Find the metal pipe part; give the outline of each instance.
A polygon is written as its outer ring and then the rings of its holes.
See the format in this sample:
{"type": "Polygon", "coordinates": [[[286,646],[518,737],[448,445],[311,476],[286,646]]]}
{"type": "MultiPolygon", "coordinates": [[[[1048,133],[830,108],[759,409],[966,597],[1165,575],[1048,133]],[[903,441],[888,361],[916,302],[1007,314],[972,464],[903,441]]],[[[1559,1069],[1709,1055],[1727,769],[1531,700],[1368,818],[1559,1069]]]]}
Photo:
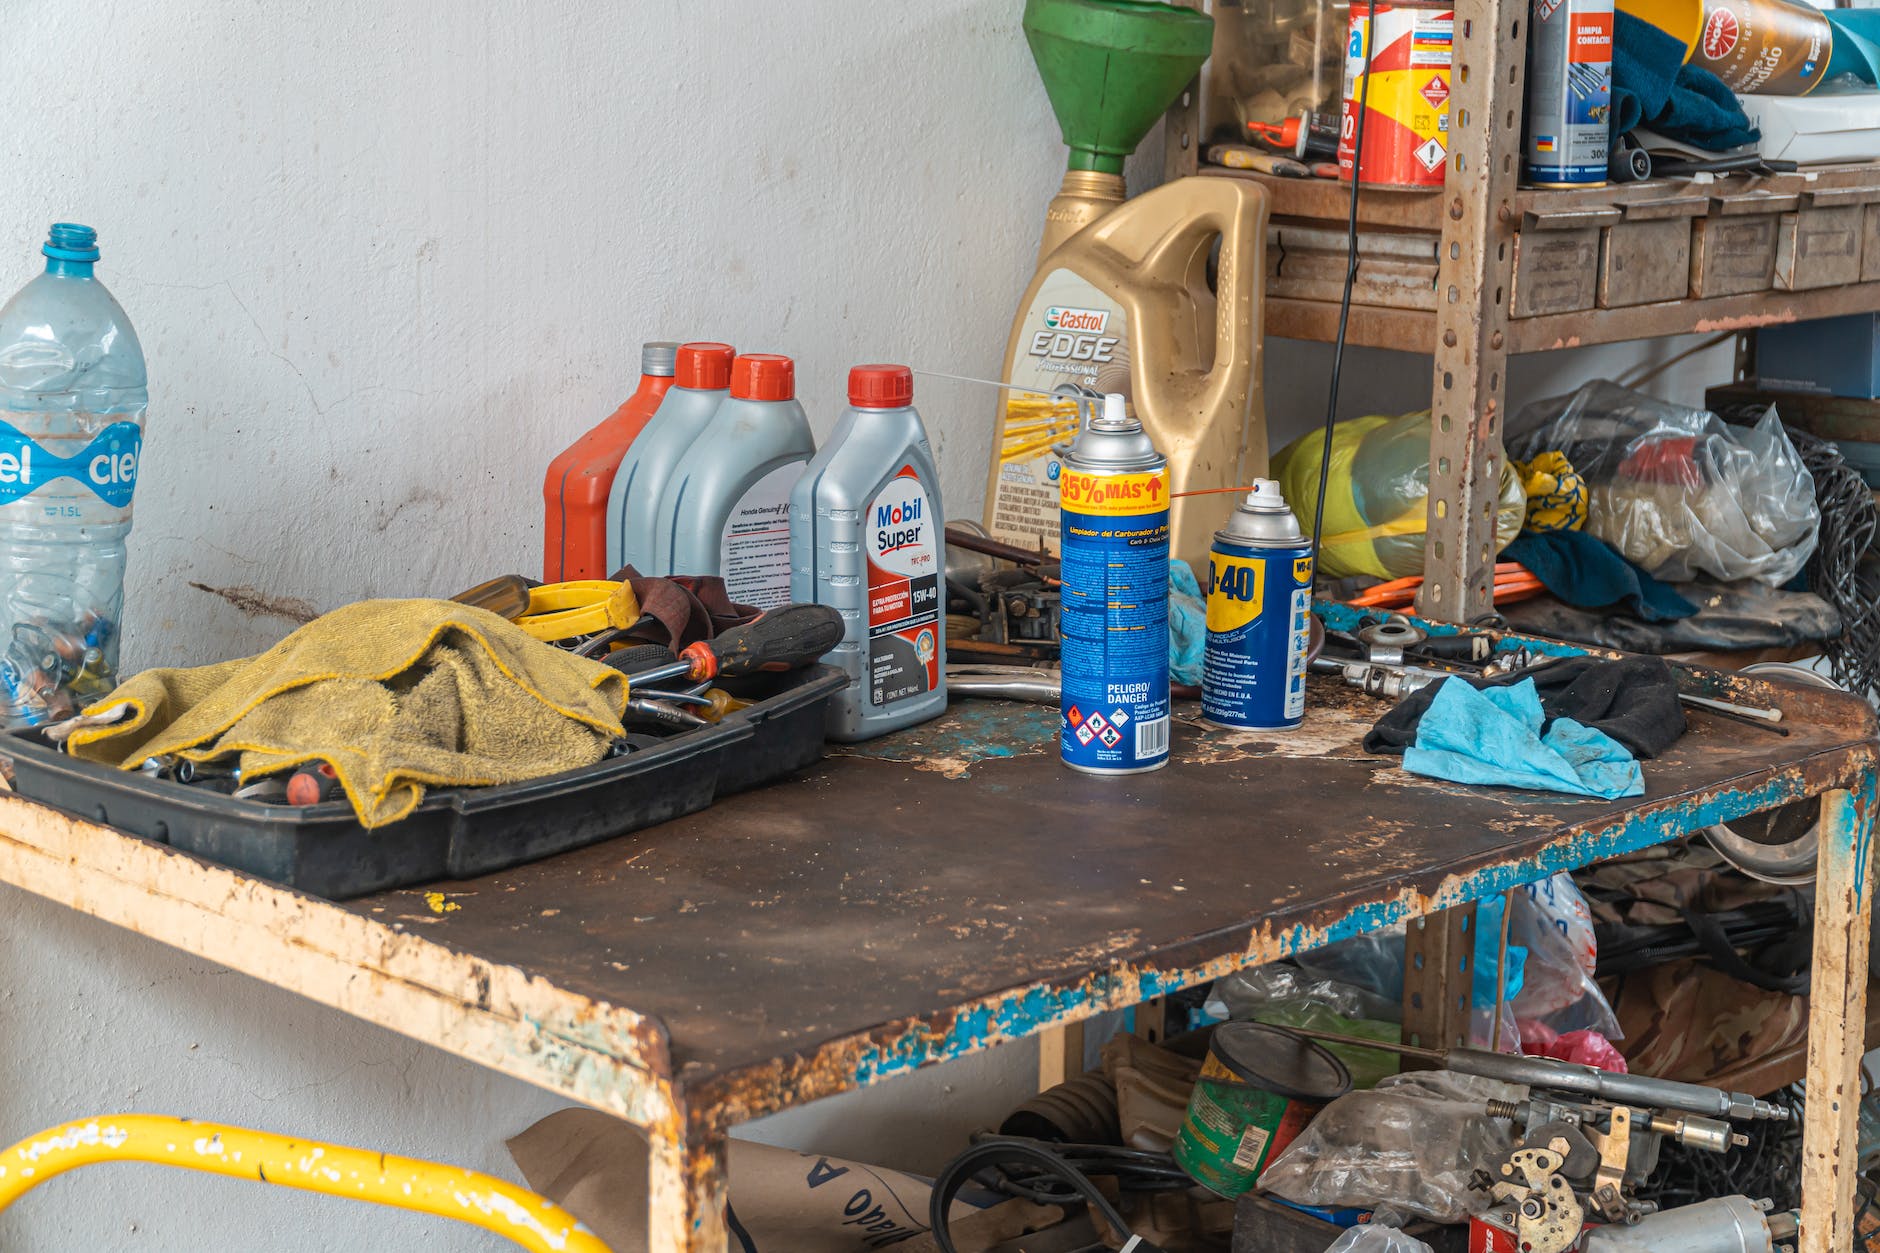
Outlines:
{"type": "Polygon", "coordinates": [[[1787,1107],[1711,1087],[1639,1075],[1608,1072],[1593,1067],[1546,1058],[1504,1054],[1466,1048],[1431,1049],[1379,1041],[1297,1027],[1287,1027],[1293,1034],[1314,1039],[1379,1049],[1424,1060],[1451,1071],[1499,1080],[1507,1083],[1595,1097],[1616,1104],[1651,1106],[1714,1118],[1786,1121],[1793,1116],[1787,1107]]]}
{"type": "Polygon", "coordinates": [[[1790,1219],[1788,1213],[1772,1217],[1750,1199],[1734,1194],[1648,1215],[1633,1226],[1613,1225],[1588,1229],[1579,1247],[1586,1253],[1774,1253],[1778,1237],[1772,1229],[1776,1219],[1790,1219]]]}
{"type": "Polygon", "coordinates": [[[1442,1062],[1449,1070],[1531,1087],[1538,1087],[1596,1097],[1609,1102],[1656,1107],[1715,1118],[1786,1121],[1792,1116],[1787,1107],[1711,1087],[1639,1075],[1614,1073],[1582,1065],[1544,1058],[1517,1056],[1462,1048],[1443,1051],[1442,1062]]]}
{"type": "Polygon", "coordinates": [[[1000,699],[1054,705],[1060,704],[1060,683],[1055,679],[1046,679],[984,675],[957,675],[949,673],[947,680],[947,689],[950,695],[991,699],[1000,699]]]}

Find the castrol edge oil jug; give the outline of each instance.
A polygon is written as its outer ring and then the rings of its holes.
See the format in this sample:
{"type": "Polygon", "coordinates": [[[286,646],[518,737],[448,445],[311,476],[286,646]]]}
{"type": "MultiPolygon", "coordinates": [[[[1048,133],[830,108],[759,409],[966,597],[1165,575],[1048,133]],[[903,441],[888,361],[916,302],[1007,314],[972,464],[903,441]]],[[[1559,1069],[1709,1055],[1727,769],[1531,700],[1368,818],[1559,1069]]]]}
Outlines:
{"type": "MultiPolygon", "coordinates": [[[[1001,394],[984,514],[993,536],[1030,549],[1057,550],[1060,459],[1054,449],[1077,434],[1076,403],[1048,394],[1064,382],[1123,396],[1155,446],[1166,453],[1173,492],[1240,486],[1267,472],[1261,357],[1266,195],[1257,184],[1227,178],[1187,177],[1139,195],[1077,232],[1043,258],[1017,309],[1002,377],[1005,382],[1035,389],[1001,394]],[[1211,286],[1209,258],[1220,242],[1211,286]]],[[[1205,572],[1209,546],[1238,502],[1232,492],[1175,499],[1171,525],[1172,555],[1205,572]]]]}

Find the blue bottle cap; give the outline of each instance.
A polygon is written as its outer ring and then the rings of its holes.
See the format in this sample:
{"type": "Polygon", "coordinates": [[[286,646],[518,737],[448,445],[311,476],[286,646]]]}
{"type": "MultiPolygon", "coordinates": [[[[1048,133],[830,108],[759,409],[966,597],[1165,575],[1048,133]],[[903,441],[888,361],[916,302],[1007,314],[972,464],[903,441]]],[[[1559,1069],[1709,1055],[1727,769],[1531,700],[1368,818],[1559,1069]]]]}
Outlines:
{"type": "Polygon", "coordinates": [[[101,255],[96,243],[97,235],[94,229],[84,225],[69,223],[56,223],[51,226],[48,242],[42,247],[42,254],[50,259],[79,262],[96,262],[101,255]]]}

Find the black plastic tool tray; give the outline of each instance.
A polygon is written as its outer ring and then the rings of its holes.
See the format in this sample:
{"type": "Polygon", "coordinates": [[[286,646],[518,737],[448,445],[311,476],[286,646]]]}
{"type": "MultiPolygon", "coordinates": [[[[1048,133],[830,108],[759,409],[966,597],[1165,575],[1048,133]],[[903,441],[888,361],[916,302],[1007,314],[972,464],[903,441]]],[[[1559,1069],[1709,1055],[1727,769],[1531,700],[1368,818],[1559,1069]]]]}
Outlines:
{"type": "Polygon", "coordinates": [[[475,876],[631,832],[708,807],[714,799],[776,779],[821,758],[826,704],[848,681],[836,667],[817,666],[777,677],[773,693],[711,726],[671,737],[658,745],[583,768],[514,785],[431,791],[409,817],[373,832],[361,827],[345,799],[302,808],[243,799],[71,758],[25,729],[6,736],[0,751],[12,758],[19,795],[312,894],[338,900],[425,881],[475,876]]]}

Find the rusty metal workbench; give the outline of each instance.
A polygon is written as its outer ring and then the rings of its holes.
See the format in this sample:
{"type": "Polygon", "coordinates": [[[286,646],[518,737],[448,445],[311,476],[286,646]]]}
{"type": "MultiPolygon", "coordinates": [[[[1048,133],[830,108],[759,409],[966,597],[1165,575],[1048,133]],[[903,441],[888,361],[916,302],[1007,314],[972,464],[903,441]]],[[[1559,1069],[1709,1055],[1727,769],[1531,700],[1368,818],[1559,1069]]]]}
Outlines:
{"type": "Polygon", "coordinates": [[[1458,905],[1546,875],[1801,797],[1825,796],[1808,1077],[1804,1250],[1848,1248],[1870,900],[1869,841],[1875,797],[1875,718],[1863,702],[1833,693],[1692,672],[1692,685],[1786,708],[1789,738],[1701,714],[1670,755],[1646,765],[1647,797],[1629,802],[1583,801],[1417,780],[1357,745],[1380,706],[1341,688],[1317,687],[1306,727],[1288,736],[1231,739],[1179,723],[1170,769],[1117,780],[1073,776],[1056,762],[1053,710],[1001,704],[963,704],[929,727],[847,750],[797,778],[630,837],[481,879],[337,904],[315,900],[14,797],[0,801],[0,879],[631,1120],[650,1132],[652,1249],[717,1252],[723,1248],[724,1134],[738,1122],[1072,1022],[1364,930],[1458,905]]]}

